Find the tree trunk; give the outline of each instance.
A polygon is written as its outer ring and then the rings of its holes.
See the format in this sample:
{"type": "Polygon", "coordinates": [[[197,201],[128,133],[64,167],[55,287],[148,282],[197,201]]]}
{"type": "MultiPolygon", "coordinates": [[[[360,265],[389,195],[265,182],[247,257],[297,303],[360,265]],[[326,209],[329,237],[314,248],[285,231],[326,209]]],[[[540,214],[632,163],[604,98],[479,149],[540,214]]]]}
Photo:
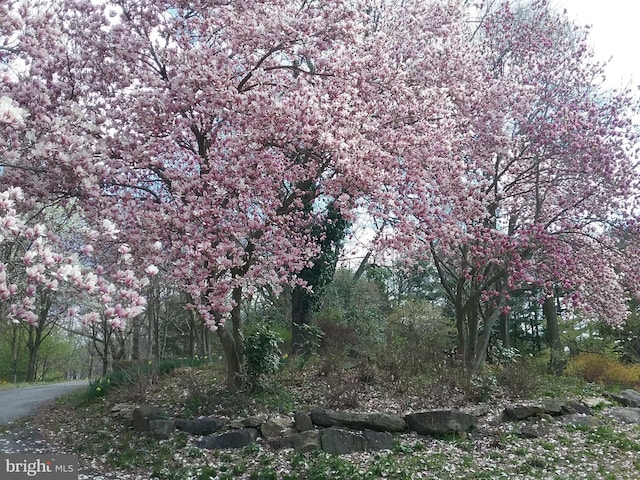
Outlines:
{"type": "MultiPolygon", "coordinates": [[[[467,369],[467,343],[466,320],[466,314],[462,294],[463,292],[465,279],[461,277],[457,281],[455,297],[451,299],[453,300],[456,318],[456,323],[458,346],[458,358],[462,359],[464,368],[467,369]]],[[[444,286],[444,277],[441,277],[441,282],[444,286]]]]}
{"type": "Polygon", "coordinates": [[[504,348],[511,348],[511,342],[509,324],[509,314],[504,312],[500,313],[500,322],[499,327],[500,335],[500,339],[504,348]]]}
{"type": "Polygon", "coordinates": [[[189,358],[193,358],[195,354],[196,337],[197,329],[197,322],[195,312],[190,312],[188,325],[189,325],[188,353],[189,358]]]}
{"type": "Polygon", "coordinates": [[[20,325],[11,323],[11,328],[12,329],[11,336],[11,368],[12,378],[13,383],[18,383],[18,365],[20,346],[19,337],[20,339],[20,325]]]}
{"type": "Polygon", "coordinates": [[[218,326],[217,333],[223,348],[224,352],[227,370],[226,377],[226,383],[228,388],[236,391],[245,388],[244,362],[242,328],[242,288],[236,287],[231,294],[235,304],[231,312],[230,327],[228,322],[223,326],[218,326]]]}
{"type": "Polygon", "coordinates": [[[93,377],[93,369],[94,357],[93,353],[90,352],[90,362],[88,372],[88,378],[90,381],[93,377]]]}
{"type": "Polygon", "coordinates": [[[157,276],[151,282],[147,298],[147,306],[146,310],[148,335],[148,353],[147,358],[151,359],[158,360],[160,356],[160,339],[159,322],[160,313],[159,286],[157,276]]]}
{"type": "Polygon", "coordinates": [[[304,327],[311,325],[312,307],[312,299],[307,290],[299,286],[295,286],[292,291],[291,296],[292,305],[291,309],[292,325],[292,336],[291,353],[294,354],[300,353],[305,346],[307,340],[307,336],[304,327]]]}
{"type": "Polygon", "coordinates": [[[132,335],[131,360],[136,360],[140,360],[140,338],[141,334],[140,321],[140,317],[133,318],[132,335]]]}
{"type": "Polygon", "coordinates": [[[478,340],[478,344],[476,348],[476,354],[471,372],[477,372],[486,360],[487,351],[491,336],[492,329],[500,317],[502,308],[504,303],[504,296],[501,294],[497,305],[486,319],[483,331],[478,340]]]}
{"type": "Polygon", "coordinates": [[[224,351],[226,367],[226,384],[229,389],[237,391],[244,388],[245,382],[243,371],[243,367],[234,337],[227,328],[226,326],[221,326],[216,330],[224,351]]]}
{"type": "Polygon", "coordinates": [[[51,300],[47,291],[43,291],[39,297],[38,320],[36,326],[30,325],[27,343],[29,358],[27,374],[27,382],[35,382],[36,378],[36,369],[39,349],[43,341],[49,334],[45,332],[49,312],[51,305],[51,300]]]}
{"type": "Polygon", "coordinates": [[[38,350],[40,341],[39,339],[39,335],[35,326],[31,325],[29,327],[27,345],[29,356],[26,380],[28,382],[35,382],[35,373],[37,357],[38,350]]]}
{"type": "Polygon", "coordinates": [[[466,306],[467,320],[467,335],[466,358],[465,364],[468,369],[474,370],[478,353],[479,320],[479,306],[475,296],[471,296],[468,301],[466,306]]]}
{"type": "Polygon", "coordinates": [[[547,340],[551,351],[549,367],[550,372],[559,376],[563,374],[565,364],[563,356],[562,346],[560,340],[560,335],[557,310],[554,295],[549,295],[545,300],[543,306],[543,311],[547,325],[547,340]]]}
{"type": "Polygon", "coordinates": [[[101,376],[104,377],[108,374],[109,363],[108,358],[108,354],[106,354],[102,356],[102,371],[101,376]]]}

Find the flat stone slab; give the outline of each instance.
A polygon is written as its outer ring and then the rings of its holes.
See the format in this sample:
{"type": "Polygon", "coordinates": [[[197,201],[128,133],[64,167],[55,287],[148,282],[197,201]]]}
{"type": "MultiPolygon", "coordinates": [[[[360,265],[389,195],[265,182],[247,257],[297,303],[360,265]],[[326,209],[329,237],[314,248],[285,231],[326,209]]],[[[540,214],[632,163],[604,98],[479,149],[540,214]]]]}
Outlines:
{"type": "Polygon", "coordinates": [[[404,417],[409,429],[420,434],[438,435],[457,434],[469,431],[476,425],[478,420],[476,416],[455,410],[436,410],[434,411],[422,412],[410,414],[404,417]]]}
{"type": "Polygon", "coordinates": [[[558,421],[563,424],[568,425],[584,427],[594,427],[602,425],[602,421],[599,419],[590,415],[575,413],[577,414],[572,414],[561,417],[558,421]]]}
{"type": "Polygon", "coordinates": [[[312,422],[316,425],[322,427],[330,427],[335,426],[363,430],[385,431],[392,432],[401,432],[407,429],[407,425],[404,419],[397,415],[382,413],[355,413],[334,411],[322,409],[315,409],[310,415],[312,422]]]}
{"type": "Polygon", "coordinates": [[[157,419],[153,419],[149,421],[148,429],[150,433],[159,438],[165,439],[170,437],[173,433],[176,427],[174,420],[157,419]]]}
{"type": "Polygon", "coordinates": [[[320,432],[316,430],[308,430],[295,435],[290,438],[292,448],[297,452],[306,453],[311,451],[318,450],[322,448],[320,432]]]}
{"type": "Polygon", "coordinates": [[[251,428],[247,428],[245,429],[233,430],[218,434],[213,434],[206,436],[195,444],[200,448],[211,449],[234,449],[246,447],[255,441],[258,435],[258,430],[251,428]]]}
{"type": "Polygon", "coordinates": [[[228,425],[229,428],[239,429],[248,428],[259,428],[267,419],[267,415],[263,414],[256,415],[239,419],[235,419],[229,422],[228,425]]]}
{"type": "Polygon", "coordinates": [[[178,429],[194,435],[208,435],[216,432],[227,423],[226,419],[219,417],[202,417],[204,418],[190,419],[179,419],[175,422],[178,429]]]}
{"type": "Polygon", "coordinates": [[[608,396],[620,404],[626,407],[640,408],[640,394],[636,391],[631,389],[627,389],[622,391],[618,393],[610,393],[608,396]]]}
{"type": "Polygon", "coordinates": [[[640,408],[626,407],[615,407],[610,409],[611,410],[607,413],[611,416],[616,420],[625,423],[635,423],[640,424],[640,408]]]}
{"type": "Polygon", "coordinates": [[[518,432],[519,436],[523,438],[539,438],[545,436],[549,431],[549,426],[548,422],[543,420],[536,422],[527,422],[522,425],[521,426],[518,432]]]}
{"type": "Polygon", "coordinates": [[[380,432],[369,430],[364,430],[363,435],[366,441],[366,449],[369,451],[392,450],[394,445],[394,439],[393,435],[389,432],[380,432]]]}
{"type": "Polygon", "coordinates": [[[320,436],[322,448],[326,453],[335,454],[347,454],[366,451],[367,447],[367,443],[366,439],[362,433],[338,428],[336,427],[331,427],[321,430],[320,436]]]}
{"type": "Polygon", "coordinates": [[[512,420],[518,421],[525,420],[532,417],[547,413],[544,407],[540,405],[513,405],[505,408],[504,413],[507,419],[512,420]]]}

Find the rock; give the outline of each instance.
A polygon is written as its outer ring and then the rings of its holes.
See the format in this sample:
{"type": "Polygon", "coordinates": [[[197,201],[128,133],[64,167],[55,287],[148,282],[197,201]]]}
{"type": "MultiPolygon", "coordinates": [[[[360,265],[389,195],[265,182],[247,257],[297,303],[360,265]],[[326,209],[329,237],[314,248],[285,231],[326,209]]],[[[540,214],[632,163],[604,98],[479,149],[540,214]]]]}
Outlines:
{"type": "Polygon", "coordinates": [[[544,408],[538,405],[514,405],[505,408],[504,413],[507,419],[519,421],[527,419],[531,417],[539,415],[545,412],[544,408]]]}
{"type": "Polygon", "coordinates": [[[112,417],[123,424],[128,427],[132,425],[133,421],[133,412],[136,407],[135,405],[122,403],[118,403],[113,405],[110,411],[112,417]]]}
{"type": "Polygon", "coordinates": [[[297,451],[303,453],[321,449],[321,435],[319,430],[310,430],[304,432],[296,433],[290,436],[284,437],[278,437],[268,441],[270,446],[275,449],[288,448],[292,448],[297,451]]]}
{"type": "Polygon", "coordinates": [[[592,411],[590,407],[583,402],[573,401],[567,401],[563,409],[564,413],[569,415],[576,414],[591,415],[592,411]]]}
{"type": "Polygon", "coordinates": [[[335,427],[330,427],[320,431],[322,450],[331,454],[347,454],[366,451],[367,446],[367,442],[363,434],[356,432],[335,427]]]}
{"type": "Polygon", "coordinates": [[[459,411],[451,410],[437,410],[410,414],[404,417],[409,429],[420,434],[445,435],[446,434],[467,432],[477,424],[477,417],[459,411]]]}
{"type": "Polygon", "coordinates": [[[219,417],[201,417],[203,418],[191,419],[180,419],[176,420],[176,427],[181,430],[193,435],[208,435],[216,432],[226,424],[226,419],[219,417]]]}
{"type": "Polygon", "coordinates": [[[304,412],[299,411],[294,414],[294,419],[295,427],[299,432],[303,432],[313,430],[314,426],[310,415],[304,412]]]}
{"type": "Polygon", "coordinates": [[[624,423],[640,423],[640,408],[624,407],[614,407],[607,413],[612,417],[617,420],[624,423]]]}
{"type": "Polygon", "coordinates": [[[228,423],[228,427],[236,429],[251,428],[258,428],[267,420],[267,416],[263,414],[259,414],[241,419],[237,419],[232,421],[228,423]]]}
{"type": "Polygon", "coordinates": [[[309,430],[293,435],[290,439],[292,448],[298,452],[305,453],[321,449],[322,447],[320,431],[314,430],[309,430]]]}
{"type": "Polygon", "coordinates": [[[542,420],[537,422],[527,422],[522,425],[517,434],[523,438],[539,438],[545,435],[549,432],[549,425],[547,421],[542,420]]]}
{"type": "Polygon", "coordinates": [[[613,404],[611,402],[602,397],[588,397],[583,399],[582,398],[582,403],[591,409],[594,408],[602,406],[605,407],[610,406],[613,404]]]}
{"type": "Polygon", "coordinates": [[[400,416],[383,413],[358,413],[340,412],[321,409],[318,409],[311,412],[310,416],[313,423],[318,426],[325,427],[329,427],[336,426],[364,430],[364,429],[377,431],[400,432],[406,430],[407,426],[405,422],[400,416]]]}
{"type": "Polygon", "coordinates": [[[173,420],[157,419],[149,420],[148,426],[149,432],[159,438],[169,438],[173,433],[176,427],[176,426],[173,420]]]}
{"type": "Polygon", "coordinates": [[[566,402],[561,401],[552,399],[550,400],[545,400],[542,405],[543,413],[552,416],[560,416],[569,412],[566,411],[567,406],[566,402]]]}
{"type": "Polygon", "coordinates": [[[562,416],[559,420],[559,422],[565,425],[568,425],[584,427],[594,427],[602,425],[602,421],[590,415],[578,413],[562,416]]]}
{"type": "Polygon", "coordinates": [[[245,447],[256,441],[258,432],[255,428],[247,428],[245,429],[233,430],[218,434],[213,434],[206,436],[195,444],[200,448],[211,449],[233,449],[245,447]]]}
{"type": "Polygon", "coordinates": [[[366,441],[366,448],[368,451],[391,450],[393,449],[393,443],[394,439],[392,434],[389,432],[379,432],[370,430],[366,430],[362,433],[366,441]]]}
{"type": "Polygon", "coordinates": [[[620,404],[626,407],[632,407],[636,408],[640,407],[640,393],[632,389],[622,390],[619,394],[609,393],[608,396],[620,404]]]}
{"type": "Polygon", "coordinates": [[[269,440],[280,437],[285,437],[290,436],[296,433],[293,420],[289,417],[282,416],[280,417],[275,417],[268,420],[262,424],[260,429],[263,437],[269,440]]]}
{"type": "Polygon", "coordinates": [[[490,409],[489,405],[485,404],[481,404],[464,410],[464,412],[474,416],[477,417],[482,417],[487,415],[490,413],[490,409]]]}
{"type": "Polygon", "coordinates": [[[143,405],[133,410],[132,421],[132,426],[135,431],[143,432],[149,430],[149,421],[151,420],[166,419],[166,415],[158,408],[150,405],[143,405]]]}

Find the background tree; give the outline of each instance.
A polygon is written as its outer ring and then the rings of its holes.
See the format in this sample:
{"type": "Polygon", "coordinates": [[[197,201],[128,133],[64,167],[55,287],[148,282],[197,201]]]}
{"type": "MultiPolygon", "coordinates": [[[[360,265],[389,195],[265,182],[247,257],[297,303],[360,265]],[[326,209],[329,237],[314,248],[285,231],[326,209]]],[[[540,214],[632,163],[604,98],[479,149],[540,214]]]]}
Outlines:
{"type": "Polygon", "coordinates": [[[311,326],[312,313],[317,307],[327,285],[332,282],[348,228],[348,223],[331,203],[327,208],[327,214],[323,221],[323,224],[311,226],[311,237],[318,243],[320,250],[320,254],[311,260],[312,265],[304,268],[297,274],[298,278],[303,281],[305,285],[295,285],[291,291],[292,344],[291,349],[293,353],[299,352],[306,343],[304,326],[311,326]]]}

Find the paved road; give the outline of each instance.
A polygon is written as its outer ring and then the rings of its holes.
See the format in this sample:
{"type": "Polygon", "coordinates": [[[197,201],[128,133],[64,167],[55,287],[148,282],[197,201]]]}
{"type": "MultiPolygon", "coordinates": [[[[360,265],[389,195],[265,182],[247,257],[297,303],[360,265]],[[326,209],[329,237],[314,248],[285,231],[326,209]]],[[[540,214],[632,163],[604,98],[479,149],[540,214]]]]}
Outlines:
{"type": "Polygon", "coordinates": [[[0,391],[0,426],[4,426],[13,422],[34,412],[36,407],[46,402],[87,386],[87,380],[80,380],[39,386],[32,386],[0,391]]]}

